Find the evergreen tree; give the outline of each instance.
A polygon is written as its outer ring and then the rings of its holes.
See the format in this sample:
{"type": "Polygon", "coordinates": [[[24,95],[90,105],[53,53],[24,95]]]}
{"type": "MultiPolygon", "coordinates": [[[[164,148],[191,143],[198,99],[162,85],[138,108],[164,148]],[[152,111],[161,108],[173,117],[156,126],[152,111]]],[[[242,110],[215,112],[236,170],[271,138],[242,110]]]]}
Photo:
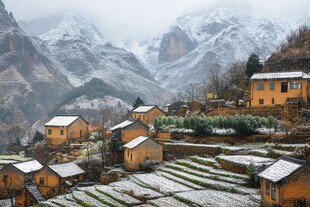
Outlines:
{"type": "Polygon", "coordinates": [[[144,102],[139,96],[132,105],[134,109],[142,105],[144,105],[144,102]]]}
{"type": "Polygon", "coordinates": [[[259,56],[257,54],[253,53],[249,56],[247,63],[246,64],[246,71],[245,71],[248,78],[252,78],[250,77],[255,73],[263,72],[262,71],[263,66],[259,61],[259,56]]]}
{"type": "Polygon", "coordinates": [[[35,134],[33,138],[33,142],[35,143],[39,141],[43,141],[44,139],[44,135],[37,130],[36,130],[35,134]]]}

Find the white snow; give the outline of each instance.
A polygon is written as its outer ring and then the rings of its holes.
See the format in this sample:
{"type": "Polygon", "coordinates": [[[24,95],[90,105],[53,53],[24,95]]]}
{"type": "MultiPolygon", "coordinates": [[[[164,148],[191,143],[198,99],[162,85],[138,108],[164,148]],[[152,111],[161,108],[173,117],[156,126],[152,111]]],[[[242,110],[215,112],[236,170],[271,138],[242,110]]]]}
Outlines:
{"type": "Polygon", "coordinates": [[[19,163],[13,164],[12,165],[23,172],[26,173],[34,172],[40,170],[43,166],[36,160],[30,160],[32,161],[27,161],[19,163]]]}
{"type": "Polygon", "coordinates": [[[48,122],[43,125],[48,126],[68,126],[73,123],[73,122],[79,118],[79,116],[56,116],[48,122]]]}
{"type": "Polygon", "coordinates": [[[94,186],[90,186],[92,187],[83,187],[78,189],[81,190],[85,192],[89,193],[103,200],[107,203],[111,204],[115,206],[121,206],[123,205],[119,203],[110,197],[102,193],[98,192],[94,186]]]}
{"type": "Polygon", "coordinates": [[[81,191],[73,191],[72,194],[74,199],[76,200],[80,200],[90,205],[98,207],[107,207],[109,206],[102,203],[94,198],[86,194],[85,192],[81,191]]]}
{"type": "Polygon", "coordinates": [[[250,200],[248,195],[242,195],[225,192],[212,190],[202,190],[198,191],[194,191],[179,193],[176,194],[177,197],[188,200],[201,206],[216,207],[229,207],[233,206],[244,207],[258,207],[259,203],[250,200]]]}
{"type": "Polygon", "coordinates": [[[138,107],[131,112],[143,113],[147,112],[153,108],[154,107],[156,106],[140,106],[138,107]]]}
{"type": "Polygon", "coordinates": [[[133,122],[134,124],[134,121],[128,120],[127,120],[123,122],[114,126],[108,130],[112,131],[117,129],[126,127],[132,124],[133,122]]]}
{"type": "Polygon", "coordinates": [[[229,155],[225,156],[219,155],[221,156],[216,156],[216,159],[226,160],[226,161],[235,163],[244,165],[248,165],[253,164],[254,166],[269,165],[275,160],[271,158],[260,157],[251,155],[229,155]]]}
{"type": "Polygon", "coordinates": [[[299,71],[300,72],[281,72],[265,73],[261,73],[253,74],[253,77],[252,75],[251,80],[257,80],[270,79],[274,80],[279,79],[309,79],[310,77],[309,75],[303,72],[299,71]]]}
{"type": "Polygon", "coordinates": [[[85,173],[85,171],[76,164],[72,162],[69,162],[67,163],[56,164],[48,165],[49,169],[50,168],[60,176],[63,178],[64,178],[81,174],[85,173]]]}
{"type": "Polygon", "coordinates": [[[280,159],[260,173],[259,172],[258,176],[264,178],[273,182],[277,182],[281,180],[294,172],[302,166],[303,165],[299,164],[285,160],[281,159],[280,159]]]}
{"type": "Polygon", "coordinates": [[[155,206],[172,207],[188,207],[188,205],[186,205],[186,204],[179,201],[172,197],[162,197],[164,198],[159,198],[154,200],[148,201],[152,204],[155,204],[155,206]]]}
{"type": "Polygon", "coordinates": [[[132,149],[139,145],[148,139],[149,139],[149,137],[141,136],[138,137],[128,143],[122,146],[126,148],[132,149]]]}

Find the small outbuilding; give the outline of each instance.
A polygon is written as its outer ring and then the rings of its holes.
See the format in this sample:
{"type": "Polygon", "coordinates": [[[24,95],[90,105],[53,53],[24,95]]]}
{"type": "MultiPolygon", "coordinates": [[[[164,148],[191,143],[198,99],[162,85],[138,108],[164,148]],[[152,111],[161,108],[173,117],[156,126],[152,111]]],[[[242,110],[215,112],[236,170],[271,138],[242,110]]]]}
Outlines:
{"type": "Polygon", "coordinates": [[[163,147],[158,143],[154,140],[152,138],[143,136],[140,136],[135,139],[124,145],[124,156],[125,168],[128,170],[132,171],[136,171],[140,170],[140,163],[142,163],[148,160],[163,162],[163,147]]]}
{"type": "Polygon", "coordinates": [[[41,193],[44,197],[53,197],[58,195],[63,192],[70,187],[79,182],[83,181],[85,172],[83,169],[76,164],[72,162],[66,162],[68,163],[53,164],[44,166],[42,169],[35,174],[35,183],[38,187],[41,193]]]}
{"type": "Polygon", "coordinates": [[[258,175],[261,179],[261,207],[277,206],[282,207],[305,206],[305,207],[310,205],[310,165],[306,161],[285,157],[283,157],[278,159],[271,165],[259,174],[258,175]]]}
{"type": "Polygon", "coordinates": [[[140,106],[135,109],[131,112],[131,117],[135,119],[137,119],[147,124],[151,124],[154,121],[156,117],[161,116],[165,116],[165,112],[159,108],[159,107],[155,105],[150,105],[152,106],[140,106]]]}
{"type": "Polygon", "coordinates": [[[147,136],[148,134],[149,127],[145,124],[142,122],[138,120],[128,120],[116,125],[109,129],[112,133],[112,134],[120,139],[117,141],[120,141],[124,143],[127,143],[139,136],[147,136]]]}

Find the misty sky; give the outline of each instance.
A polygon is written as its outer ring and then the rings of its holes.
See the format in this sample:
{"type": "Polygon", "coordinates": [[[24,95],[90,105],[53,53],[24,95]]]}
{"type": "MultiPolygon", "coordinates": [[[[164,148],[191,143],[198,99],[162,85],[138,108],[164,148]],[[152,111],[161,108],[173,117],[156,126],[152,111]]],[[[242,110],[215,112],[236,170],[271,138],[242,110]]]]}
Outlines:
{"type": "MultiPolygon", "coordinates": [[[[218,4],[219,0],[3,0],[8,11],[12,11],[17,20],[29,20],[47,17],[57,13],[62,13],[66,11],[78,11],[88,19],[94,22],[103,33],[105,37],[113,41],[120,41],[131,38],[137,40],[155,36],[174,22],[175,19],[181,14],[195,10],[209,9],[218,4]]],[[[294,12],[299,12],[300,9],[310,9],[310,0],[261,0],[257,1],[251,0],[222,0],[221,2],[235,4],[237,7],[246,4],[256,10],[264,11],[275,16],[279,16],[285,14],[293,15],[294,12]]]]}

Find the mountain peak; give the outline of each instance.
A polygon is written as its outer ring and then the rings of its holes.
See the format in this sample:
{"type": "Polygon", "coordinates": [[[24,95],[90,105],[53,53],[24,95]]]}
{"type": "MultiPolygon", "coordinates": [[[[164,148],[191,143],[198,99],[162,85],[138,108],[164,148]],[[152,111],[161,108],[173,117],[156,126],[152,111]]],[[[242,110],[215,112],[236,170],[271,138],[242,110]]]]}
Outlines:
{"type": "Polygon", "coordinates": [[[1,31],[5,32],[15,28],[18,28],[18,25],[15,20],[12,13],[9,14],[5,8],[5,7],[4,3],[0,0],[0,33],[1,31]]]}
{"type": "Polygon", "coordinates": [[[64,14],[61,21],[59,23],[56,28],[52,29],[46,33],[40,36],[41,39],[48,41],[56,42],[60,40],[85,40],[92,43],[103,44],[105,41],[102,35],[93,23],[87,20],[78,12],[73,11],[69,11],[64,14]]]}

